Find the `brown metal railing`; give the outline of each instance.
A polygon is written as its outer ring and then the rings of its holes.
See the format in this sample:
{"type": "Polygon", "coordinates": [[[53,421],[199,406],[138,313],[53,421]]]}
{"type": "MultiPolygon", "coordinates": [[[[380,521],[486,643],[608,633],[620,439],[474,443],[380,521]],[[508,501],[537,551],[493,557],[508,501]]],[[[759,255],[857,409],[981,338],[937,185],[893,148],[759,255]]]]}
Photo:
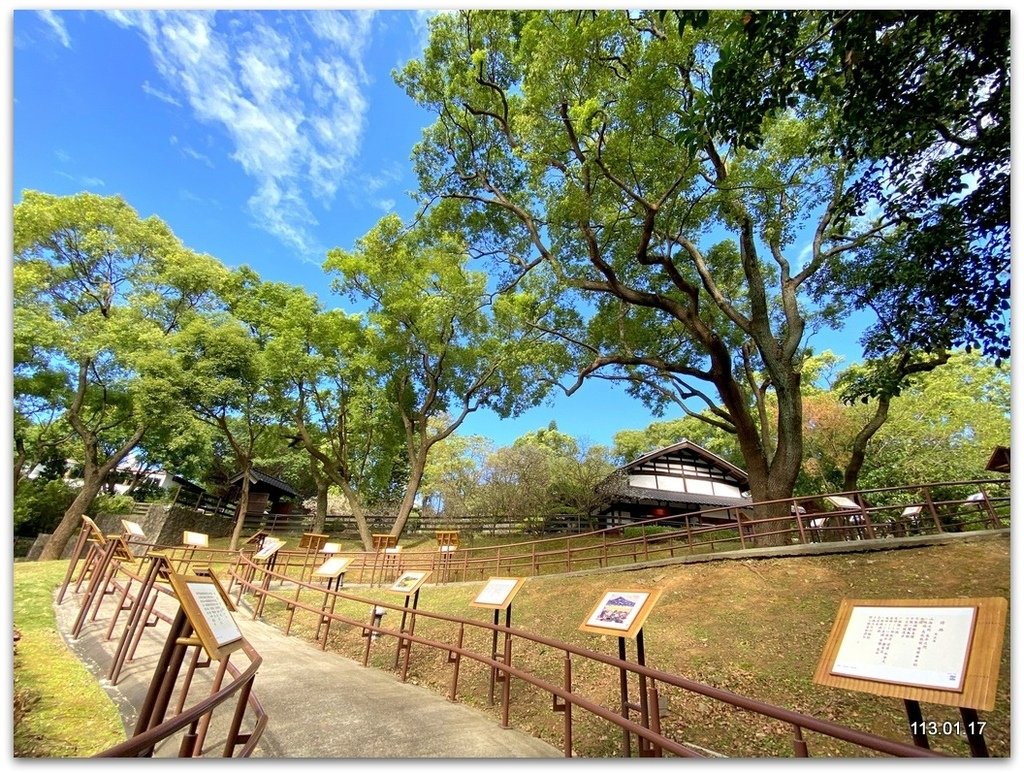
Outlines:
{"type": "Polygon", "coordinates": [[[617,726],[627,738],[624,755],[629,755],[629,734],[636,738],[639,755],[703,756],[696,748],[662,733],[659,706],[664,687],[671,687],[785,724],[791,732],[793,756],[809,756],[803,731],[814,732],[876,753],[904,757],[924,757],[944,755],[909,743],[892,740],[760,701],[639,664],[512,627],[416,609],[359,596],[294,579],[256,564],[241,556],[231,573],[232,585],[237,582],[239,599],[246,593],[253,595],[253,617],[260,616],[268,600],[276,600],[290,612],[285,632],[289,635],[296,611],[304,611],[315,617],[319,646],[326,650],[331,622],[361,629],[366,641],[363,664],[367,665],[375,634],[397,639],[394,667],[404,682],[408,677],[409,655],[414,644],[441,652],[452,669],[448,699],[457,700],[461,661],[470,660],[491,670],[492,682],[502,683],[500,714],[506,728],[512,706],[510,682],[514,678],[552,696],[552,710],[564,714],[563,753],[571,758],[574,729],[573,708],[617,726]],[[579,693],[572,674],[583,663],[599,664],[618,672],[624,686],[633,683],[640,685],[641,702],[609,707],[579,693]],[[563,670],[563,682],[559,685],[513,664],[513,655],[522,648],[538,646],[560,653],[563,670]],[[448,639],[425,638],[405,623],[411,619],[445,624],[449,631],[448,639]],[[481,652],[467,646],[468,632],[476,630],[493,641],[504,638],[504,649],[481,652]],[[369,606],[370,618],[366,621],[336,611],[338,600],[369,606]],[[400,629],[382,627],[379,611],[391,612],[403,621],[400,629]],[[300,600],[303,590],[320,599],[316,604],[300,600]],[[629,711],[639,712],[639,720],[634,720],[629,711]]]}
{"type": "MultiPolygon", "coordinates": [[[[136,731],[130,738],[95,755],[99,757],[151,757],[157,744],[186,729],[179,744],[178,757],[202,756],[205,736],[215,710],[231,699],[236,699],[226,734],[223,757],[250,757],[267,725],[267,714],[252,689],[255,676],[263,659],[248,642],[243,640],[238,651],[248,657],[249,663],[242,671],[223,657],[214,692],[188,709],[184,705],[201,647],[197,644],[192,664],[181,684],[181,695],[175,713],[171,718],[149,727],[146,722],[156,714],[163,716],[168,693],[177,681],[177,666],[165,674],[166,687],[161,685],[155,706],[142,708],[136,731]],[[253,729],[245,734],[240,730],[247,713],[253,714],[253,729]],[[220,686],[220,680],[224,673],[232,678],[226,686],[220,686]]],[[[104,596],[116,598],[104,639],[110,640],[122,613],[128,612],[113,658],[108,678],[115,686],[124,662],[132,660],[144,629],[163,622],[172,625],[163,652],[154,674],[154,681],[170,664],[168,655],[176,648],[182,657],[187,645],[174,635],[192,631],[180,607],[174,620],[157,604],[161,596],[176,602],[172,587],[159,583],[160,568],[173,569],[164,556],[135,559],[126,553],[113,551],[116,542],[108,541],[104,552],[91,552],[82,571],[83,578],[89,570],[90,585],[81,597],[80,608],[72,633],[77,639],[87,621],[96,622],[104,596]]],[[[152,685],[146,703],[158,695],[152,685]]],[[[70,571],[61,592],[70,585],[70,571]]]]}
{"type": "MultiPolygon", "coordinates": [[[[1006,527],[1010,520],[1009,479],[965,481],[795,497],[754,504],[743,509],[722,507],[647,519],[571,535],[479,547],[462,545],[444,554],[435,549],[406,548],[396,554],[343,550],[340,555],[352,558],[348,577],[357,583],[379,584],[391,580],[404,570],[432,570],[440,582],[483,580],[493,575],[531,576],[591,570],[713,552],[890,537],[894,538],[1006,527]],[[841,496],[858,504],[857,508],[824,508],[829,498],[841,496]],[[940,492],[972,491],[972,495],[940,496],[940,492]],[[907,509],[918,509],[915,515],[905,516],[907,509]]],[[[320,552],[287,547],[278,552],[269,568],[304,579],[327,558],[320,552]]],[[[195,556],[227,564],[235,557],[224,550],[200,549],[195,556]]],[[[190,548],[169,548],[176,562],[182,562],[190,548]]]]}
{"type": "Polygon", "coordinates": [[[186,729],[177,755],[180,759],[201,755],[202,735],[200,731],[203,721],[228,700],[236,699],[222,754],[225,758],[247,758],[252,755],[268,723],[268,716],[252,689],[256,674],[262,663],[262,658],[246,641],[241,648],[250,661],[243,671],[231,664],[227,664],[227,671],[232,677],[232,681],[208,697],[149,730],[139,733],[120,743],[96,754],[96,758],[115,758],[149,756],[158,744],[186,729]],[[248,709],[255,714],[254,728],[248,733],[241,733],[242,720],[248,709]]]}

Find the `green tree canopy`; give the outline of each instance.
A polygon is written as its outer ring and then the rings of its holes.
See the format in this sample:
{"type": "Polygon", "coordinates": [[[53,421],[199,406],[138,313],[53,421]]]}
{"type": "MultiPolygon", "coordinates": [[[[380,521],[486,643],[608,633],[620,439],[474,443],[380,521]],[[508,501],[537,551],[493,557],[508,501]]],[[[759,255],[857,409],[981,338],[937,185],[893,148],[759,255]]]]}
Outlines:
{"type": "Polygon", "coordinates": [[[468,11],[434,17],[427,51],[396,76],[409,95],[438,116],[414,152],[422,191],[451,229],[461,229],[474,253],[495,260],[507,285],[540,270],[556,280],[581,319],[565,314],[558,329],[577,361],[580,378],[607,375],[632,382],[634,393],[659,409],[671,401],[736,436],[756,501],[789,496],[802,462],[802,364],[806,354],[805,336],[827,310],[809,301],[808,284],[835,261],[872,242],[885,225],[851,220],[845,208],[855,178],[836,141],[840,112],[835,102],[803,102],[763,121],[761,142],[753,149],[737,145],[710,123],[713,77],[722,52],[734,41],[739,12],[712,13],[700,29],[667,30],[658,12],[468,11]]]}
{"type": "Polygon", "coordinates": [[[86,193],[62,197],[27,190],[14,209],[14,305],[15,373],[19,387],[45,380],[50,386],[50,400],[59,400],[63,409],[61,420],[73,432],[83,468],[83,484],[44,548],[41,559],[57,559],[106,478],[144,438],[176,424],[180,419],[172,368],[172,342],[192,319],[213,303],[224,269],[213,258],[188,250],[158,217],[141,218],[121,197],[102,197],[86,193]]]}

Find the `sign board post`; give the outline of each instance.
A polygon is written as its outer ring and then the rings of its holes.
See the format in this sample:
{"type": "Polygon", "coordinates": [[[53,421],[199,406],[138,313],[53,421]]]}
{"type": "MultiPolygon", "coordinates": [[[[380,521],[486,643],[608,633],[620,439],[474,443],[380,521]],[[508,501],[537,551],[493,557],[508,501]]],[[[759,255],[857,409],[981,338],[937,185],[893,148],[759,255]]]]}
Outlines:
{"type": "MultiPolygon", "coordinates": [[[[500,611],[505,610],[505,628],[511,628],[512,601],[525,582],[525,578],[509,578],[491,577],[470,605],[477,607],[493,609],[493,622],[491,659],[502,663],[507,666],[511,664],[511,651],[512,641],[510,632],[505,633],[503,653],[498,653],[498,628],[500,611]]],[[[488,699],[490,705],[494,704],[495,683],[503,683],[503,711],[502,726],[508,728],[508,705],[510,690],[510,676],[502,671],[496,666],[492,666],[490,672],[488,699]]]]}
{"type": "Polygon", "coordinates": [[[928,747],[928,734],[955,734],[966,738],[973,757],[986,757],[988,753],[983,734],[985,724],[977,718],[977,710],[993,710],[1008,608],[1005,598],[952,598],[923,600],[843,600],[812,680],[819,684],[903,699],[912,739],[919,746],[928,747]],[[940,723],[925,720],[919,703],[925,702],[958,707],[961,720],[940,723]]]}
{"type": "Polygon", "coordinates": [[[450,580],[453,561],[460,544],[460,535],[458,530],[435,531],[438,548],[437,560],[440,572],[439,579],[440,583],[445,583],[450,580]]]}
{"type": "Polygon", "coordinates": [[[89,583],[79,613],[71,630],[72,636],[76,639],[80,636],[90,609],[92,609],[91,621],[95,621],[103,597],[113,592],[111,582],[120,562],[133,559],[125,542],[120,536],[112,536],[104,539],[102,546],[98,546],[90,576],[89,583]]]}
{"type": "Polygon", "coordinates": [[[398,566],[398,553],[401,549],[397,545],[398,537],[390,534],[372,534],[372,542],[374,554],[373,563],[371,574],[370,586],[376,586],[378,569],[380,569],[380,581],[383,582],[384,576],[390,566],[398,566]]]}
{"type": "MultiPolygon", "coordinates": [[[[179,607],[171,626],[161,654],[159,658],[144,701],[140,709],[133,735],[138,735],[158,726],[163,722],[172,693],[189,643],[189,637],[192,633],[192,626],[183,607],[179,607]]],[[[144,751],[139,752],[138,756],[152,757],[155,744],[144,751]]]]}
{"type": "MultiPolygon", "coordinates": [[[[168,581],[172,569],[169,561],[165,555],[160,553],[149,553],[150,566],[139,590],[130,607],[128,618],[117,645],[107,677],[113,685],[117,684],[121,670],[129,653],[129,646],[136,642],[136,636],[140,637],[145,627],[154,626],[157,620],[150,624],[149,615],[156,598],[159,594],[155,587],[157,580],[168,581]]],[[[108,630],[107,636],[108,640],[112,630],[108,630]]]]}
{"type": "MultiPolygon", "coordinates": [[[[643,625],[661,594],[661,589],[633,589],[628,590],[611,590],[606,592],[579,629],[585,632],[596,634],[618,636],[618,657],[623,663],[627,660],[626,639],[636,639],[636,665],[645,666],[645,651],[643,635],[643,625]]],[[[642,726],[650,730],[650,716],[646,676],[639,674],[639,703],[634,703],[629,700],[628,671],[625,667],[620,667],[620,698],[622,717],[628,719],[631,711],[639,712],[642,726]]],[[[647,740],[638,736],[638,756],[654,756],[653,748],[647,740]]],[[[622,755],[628,759],[631,754],[631,734],[624,728],[622,755]]]]}
{"type": "Polygon", "coordinates": [[[261,587],[254,589],[253,619],[261,618],[272,577],[272,572],[276,564],[277,552],[287,543],[282,540],[269,536],[264,539],[261,549],[253,555],[253,560],[256,564],[263,563],[261,570],[263,574],[261,587]]]}
{"type": "MultiPolygon", "coordinates": [[[[329,556],[311,575],[311,579],[326,579],[326,586],[324,590],[324,598],[322,603],[315,637],[320,643],[322,650],[326,650],[327,641],[337,600],[337,594],[344,582],[344,576],[353,559],[345,557],[329,556]],[[324,631],[321,639],[321,630],[324,631]]],[[[302,585],[299,583],[296,594],[296,603],[302,585]]],[[[288,622],[289,628],[291,623],[291,613],[288,622]]]]}
{"type": "Polygon", "coordinates": [[[406,571],[395,581],[388,591],[406,595],[405,599],[399,633],[393,669],[397,669],[400,657],[404,650],[404,658],[402,670],[402,681],[406,682],[411,650],[411,639],[404,637],[405,634],[412,635],[415,627],[415,611],[418,605],[420,588],[431,572],[427,571],[406,571]],[[412,601],[410,606],[410,597],[412,601]]]}

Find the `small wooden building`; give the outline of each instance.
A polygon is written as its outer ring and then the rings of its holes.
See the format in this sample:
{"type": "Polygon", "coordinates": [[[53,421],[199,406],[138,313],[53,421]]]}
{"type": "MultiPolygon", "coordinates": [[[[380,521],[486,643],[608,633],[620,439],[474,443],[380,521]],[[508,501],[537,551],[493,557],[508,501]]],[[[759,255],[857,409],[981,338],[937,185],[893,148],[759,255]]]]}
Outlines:
{"type": "MultiPolygon", "coordinates": [[[[299,494],[283,481],[256,469],[250,470],[248,505],[246,512],[249,516],[267,513],[281,514],[290,512],[290,504],[281,503],[287,498],[294,497],[299,494]]],[[[232,490],[232,500],[237,501],[240,495],[243,473],[239,472],[229,480],[232,490]]]]}
{"type": "Polygon", "coordinates": [[[1002,446],[996,446],[993,451],[986,466],[986,471],[1009,474],[1011,472],[1010,465],[1010,447],[1002,446]]]}
{"type": "Polygon", "coordinates": [[[730,508],[750,506],[749,479],[744,471],[697,444],[684,440],[677,443],[648,453],[618,469],[598,486],[598,491],[605,495],[605,503],[595,512],[603,526],[610,527],[653,518],[700,511],[713,507],[722,507],[721,511],[707,512],[700,518],[691,518],[692,523],[713,524],[717,522],[735,522],[735,515],[729,512],[730,508]]]}

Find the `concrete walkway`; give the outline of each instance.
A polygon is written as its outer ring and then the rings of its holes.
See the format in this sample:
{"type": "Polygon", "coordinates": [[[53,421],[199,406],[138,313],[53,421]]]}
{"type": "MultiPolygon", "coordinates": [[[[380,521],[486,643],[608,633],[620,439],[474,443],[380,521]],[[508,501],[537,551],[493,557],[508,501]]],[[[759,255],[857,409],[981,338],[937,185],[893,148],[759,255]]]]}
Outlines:
{"type": "MultiPolygon", "coordinates": [[[[273,627],[241,613],[234,618],[245,637],[264,659],[253,687],[270,720],[254,756],[268,758],[368,759],[545,758],[562,757],[562,751],[519,730],[502,728],[496,720],[467,706],[452,702],[424,688],[400,681],[395,675],[370,668],[334,653],[323,651],[297,637],[287,637],[273,627]]],[[[69,636],[81,605],[69,589],[61,606],[55,605],[58,628],[71,649],[87,666],[118,705],[128,733],[132,732],[168,631],[166,624],[146,629],[133,661],[126,663],[115,687],[106,678],[126,615],[122,614],[111,641],[104,640],[114,603],[108,597],[95,622],[86,624],[78,640],[69,636]]],[[[215,666],[195,673],[187,704],[191,706],[209,693],[215,666]]],[[[224,742],[214,722],[208,737],[207,755],[220,750],[224,742]]],[[[156,751],[156,756],[176,756],[177,737],[156,751]]]]}

